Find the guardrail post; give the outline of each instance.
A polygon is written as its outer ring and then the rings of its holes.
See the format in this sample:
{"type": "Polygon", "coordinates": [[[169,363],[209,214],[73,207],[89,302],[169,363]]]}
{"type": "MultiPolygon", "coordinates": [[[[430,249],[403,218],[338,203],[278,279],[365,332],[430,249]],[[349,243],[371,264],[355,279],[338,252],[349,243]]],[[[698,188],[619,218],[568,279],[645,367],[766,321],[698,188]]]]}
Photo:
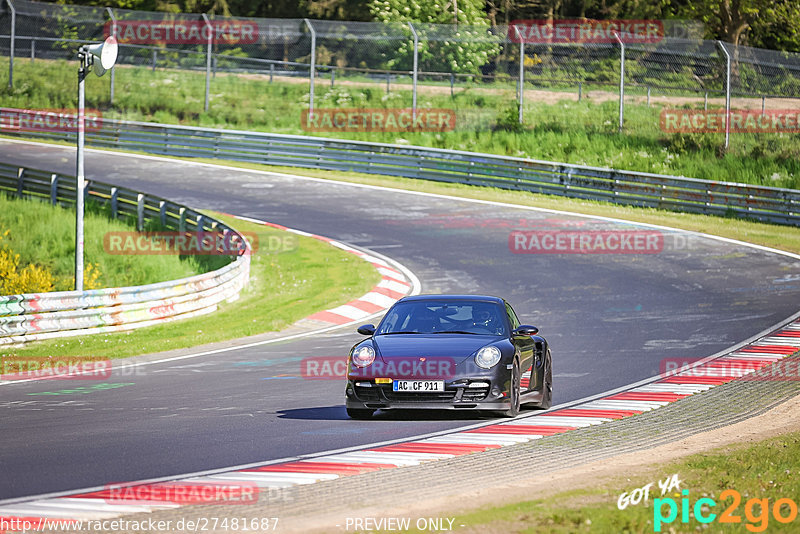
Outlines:
{"type": "Polygon", "coordinates": [[[25,168],[18,168],[17,177],[17,197],[22,198],[24,189],[24,178],[25,168]]]}
{"type": "Polygon", "coordinates": [[[50,197],[51,205],[55,206],[57,203],[58,181],[58,174],[52,173],[50,181],[50,197]]]}
{"type": "Polygon", "coordinates": [[[117,187],[112,187],[110,192],[111,192],[110,204],[111,208],[111,216],[114,220],[118,218],[118,196],[119,192],[117,187]]]}
{"type": "Polygon", "coordinates": [[[270,72],[269,83],[271,83],[273,82],[274,70],[274,63],[270,63],[270,72]]]}
{"type": "Polygon", "coordinates": [[[202,232],[205,219],[203,215],[198,215],[196,218],[196,231],[198,232],[202,232]]]}
{"type": "Polygon", "coordinates": [[[623,128],[624,114],[624,87],[625,65],[625,47],[624,43],[620,37],[618,32],[614,32],[614,36],[620,47],[620,67],[619,112],[619,119],[618,130],[621,134],[623,128]]]}
{"type": "Polygon", "coordinates": [[[186,220],[185,222],[186,214],[186,208],[182,206],[179,210],[179,221],[178,230],[181,235],[185,232],[185,228],[186,220]]]}
{"type": "Polygon", "coordinates": [[[331,88],[334,88],[335,82],[335,74],[336,70],[335,69],[331,69],[331,88]]]}
{"type": "Polygon", "coordinates": [[[204,12],[202,16],[208,30],[207,45],[205,92],[204,112],[207,112],[209,108],[210,78],[213,30],[208,17],[204,12]]]}
{"type": "Polygon", "coordinates": [[[35,57],[36,39],[32,37],[31,42],[30,53],[30,57],[31,63],[33,63],[35,59],[35,57]]]}
{"type": "Polygon", "coordinates": [[[9,70],[8,88],[13,88],[13,69],[15,52],[16,28],[16,11],[11,0],[6,0],[11,13],[9,45],[10,43],[9,70]]]}
{"type": "Polygon", "coordinates": [[[141,232],[143,230],[144,216],[144,205],[145,195],[140,192],[137,196],[137,230],[141,232]]]}
{"type": "Polygon", "coordinates": [[[154,49],[152,52],[152,72],[155,72],[157,60],[157,50],[154,49]]]}
{"type": "Polygon", "coordinates": [[[582,80],[578,85],[578,102],[581,102],[582,98],[582,80]]]}
{"type": "MultiPolygon", "coordinates": [[[[106,7],[106,11],[111,21],[111,35],[116,38],[117,36],[117,23],[116,18],[113,13],[113,11],[110,7],[106,7]]],[[[115,66],[112,66],[110,74],[110,104],[114,104],[115,88],[115,66]]]]}
{"type": "Polygon", "coordinates": [[[730,124],[730,100],[731,92],[730,88],[731,66],[731,58],[724,44],[718,40],[717,44],[725,56],[726,62],[725,89],[726,105],[725,128],[725,137],[724,148],[727,150],[729,146],[730,124]]]}
{"type": "Polygon", "coordinates": [[[167,227],[166,222],[166,218],[167,202],[163,200],[159,201],[159,218],[162,229],[167,227]]]}
{"type": "MultiPolygon", "coordinates": [[[[418,35],[414,27],[410,21],[408,25],[411,30],[413,37],[413,61],[412,84],[412,119],[416,119],[417,97],[418,64],[418,35]]],[[[452,92],[452,86],[451,88],[451,94],[452,92]]]]}
{"type": "Polygon", "coordinates": [[[311,34],[310,70],[309,71],[309,114],[313,113],[314,105],[314,85],[315,81],[316,55],[316,33],[309,19],[305,18],[304,21],[311,34]]]}

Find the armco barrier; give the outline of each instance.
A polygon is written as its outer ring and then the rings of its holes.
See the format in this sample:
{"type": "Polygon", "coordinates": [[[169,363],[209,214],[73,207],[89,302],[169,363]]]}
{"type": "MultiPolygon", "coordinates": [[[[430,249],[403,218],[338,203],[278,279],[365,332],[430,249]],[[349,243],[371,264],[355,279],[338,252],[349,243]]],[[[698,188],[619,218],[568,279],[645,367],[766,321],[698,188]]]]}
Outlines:
{"type": "MultiPolygon", "coordinates": [[[[0,296],[0,345],[62,337],[133,329],[172,320],[186,318],[214,311],[220,302],[235,300],[249,279],[250,245],[230,263],[218,270],[182,279],[140,286],[91,290],[0,296]]],[[[232,233],[244,241],[244,237],[223,223],[186,207],[161,198],[94,181],[86,181],[85,198],[108,204],[114,217],[128,216],[135,219],[140,231],[148,220],[158,219],[162,227],[184,231],[213,231],[226,235],[232,233]]],[[[74,177],[0,164],[0,193],[45,200],[55,204],[69,204],[75,202],[76,182],[74,177]]]]}
{"type": "MultiPolygon", "coordinates": [[[[468,152],[313,137],[179,126],[103,119],[98,129],[86,133],[86,142],[91,146],[140,151],[171,156],[215,158],[265,164],[376,174],[513,189],[584,199],[602,200],[620,204],[716,215],[734,215],[779,224],[800,225],[800,191],[795,190],[592,167],[468,152]]],[[[56,140],[74,140],[75,133],[54,131],[17,131],[5,129],[0,133],[56,140]]],[[[21,111],[0,108],[0,114],[21,111]]]]}

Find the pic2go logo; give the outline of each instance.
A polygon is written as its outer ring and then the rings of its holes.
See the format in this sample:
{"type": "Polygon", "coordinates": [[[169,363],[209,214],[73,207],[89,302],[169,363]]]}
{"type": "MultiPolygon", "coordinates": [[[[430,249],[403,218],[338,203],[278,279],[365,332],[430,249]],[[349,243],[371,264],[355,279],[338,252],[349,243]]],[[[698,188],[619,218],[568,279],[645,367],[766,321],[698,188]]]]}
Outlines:
{"type": "MultiPolygon", "coordinates": [[[[728,489],[721,492],[719,498],[721,502],[732,498],[733,502],[718,515],[710,511],[719,503],[713,499],[705,497],[697,500],[692,507],[690,503],[688,490],[683,490],[680,505],[672,498],[655,498],[653,502],[653,523],[655,532],[661,532],[664,524],[669,525],[677,519],[679,511],[683,525],[689,523],[690,517],[690,512],[699,523],[707,524],[713,522],[735,524],[742,523],[742,517],[736,513],[742,499],[738,490],[728,489]]],[[[762,532],[768,528],[770,512],[775,520],[784,524],[793,522],[797,516],[797,505],[792,499],[786,498],[777,499],[771,506],[768,498],[751,498],[744,504],[745,526],[749,532],[762,532]]]]}

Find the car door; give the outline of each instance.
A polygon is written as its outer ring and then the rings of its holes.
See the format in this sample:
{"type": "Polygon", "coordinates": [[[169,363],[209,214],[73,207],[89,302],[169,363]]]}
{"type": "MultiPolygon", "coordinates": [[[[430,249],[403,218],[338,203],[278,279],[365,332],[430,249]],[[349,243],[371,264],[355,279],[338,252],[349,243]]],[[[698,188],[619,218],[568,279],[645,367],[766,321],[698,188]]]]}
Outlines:
{"type": "MultiPolygon", "coordinates": [[[[518,335],[511,333],[511,339],[517,352],[520,356],[520,369],[523,374],[530,370],[530,377],[526,388],[526,381],[522,380],[522,392],[534,389],[537,385],[535,377],[536,374],[532,368],[534,364],[535,344],[531,337],[526,335],[518,335]]],[[[507,302],[505,308],[512,331],[520,326],[520,322],[515,312],[507,302]]]]}

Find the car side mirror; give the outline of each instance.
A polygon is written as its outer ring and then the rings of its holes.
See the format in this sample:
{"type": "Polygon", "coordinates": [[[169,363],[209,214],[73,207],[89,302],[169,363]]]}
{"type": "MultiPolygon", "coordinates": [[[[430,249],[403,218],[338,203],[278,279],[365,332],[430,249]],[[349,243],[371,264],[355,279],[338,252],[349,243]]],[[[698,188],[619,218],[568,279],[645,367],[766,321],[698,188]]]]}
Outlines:
{"type": "Polygon", "coordinates": [[[374,334],[375,332],[375,326],[372,324],[368,324],[358,327],[357,331],[358,333],[363,335],[370,336],[374,334]]]}
{"type": "Polygon", "coordinates": [[[537,327],[530,325],[521,325],[512,332],[516,335],[529,336],[535,335],[540,331],[537,327]]]}

